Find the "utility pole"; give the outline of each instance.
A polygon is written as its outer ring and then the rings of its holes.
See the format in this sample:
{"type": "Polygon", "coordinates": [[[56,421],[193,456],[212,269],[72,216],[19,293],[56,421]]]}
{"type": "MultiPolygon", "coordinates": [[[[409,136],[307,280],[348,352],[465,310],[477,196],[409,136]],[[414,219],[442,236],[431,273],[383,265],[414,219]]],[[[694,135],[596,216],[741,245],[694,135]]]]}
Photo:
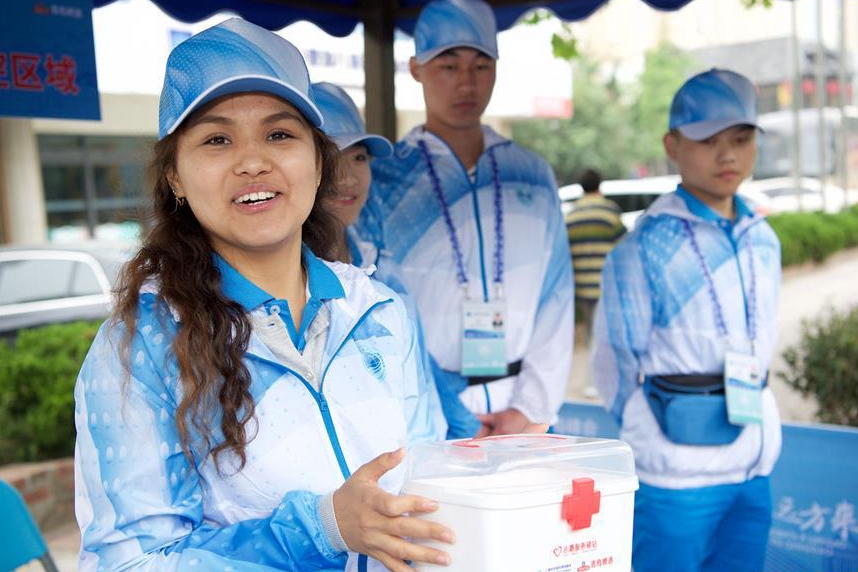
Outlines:
{"type": "Polygon", "coordinates": [[[843,190],[843,203],[840,207],[845,208],[848,204],[848,190],[849,178],[847,157],[848,149],[848,135],[849,123],[846,116],[847,95],[846,74],[846,62],[847,58],[846,41],[846,11],[845,0],[840,0],[839,7],[839,41],[838,74],[839,114],[840,118],[838,164],[838,168],[840,172],[840,185],[843,190]]]}
{"type": "MultiPolygon", "coordinates": [[[[797,0],[792,0],[791,5],[791,31],[793,84],[792,93],[793,138],[792,143],[792,174],[794,181],[794,188],[797,190],[801,188],[800,182],[803,174],[802,162],[800,110],[803,106],[803,71],[801,63],[802,56],[800,42],[798,36],[797,0]]],[[[802,194],[798,194],[799,210],[804,211],[804,200],[802,194]]]]}
{"type": "Polygon", "coordinates": [[[826,51],[823,39],[823,11],[822,6],[823,0],[816,0],[817,16],[816,77],[816,84],[818,119],[818,150],[819,168],[818,172],[823,212],[827,210],[826,182],[827,170],[827,150],[825,117],[827,72],[826,57],[826,51]]]}

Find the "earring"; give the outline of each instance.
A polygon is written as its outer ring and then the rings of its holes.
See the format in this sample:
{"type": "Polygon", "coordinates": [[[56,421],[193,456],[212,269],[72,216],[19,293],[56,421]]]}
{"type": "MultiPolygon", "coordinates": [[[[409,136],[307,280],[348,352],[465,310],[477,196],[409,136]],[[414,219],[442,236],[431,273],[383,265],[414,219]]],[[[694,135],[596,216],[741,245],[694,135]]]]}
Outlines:
{"type": "Polygon", "coordinates": [[[179,208],[184,206],[185,202],[184,197],[180,197],[172,186],[169,187],[174,197],[175,203],[174,208],[171,214],[175,214],[179,209],[179,208]]]}
{"type": "Polygon", "coordinates": [[[177,204],[177,208],[180,207],[184,206],[185,202],[185,198],[178,195],[175,189],[171,186],[170,185],[170,189],[174,197],[177,204]]]}

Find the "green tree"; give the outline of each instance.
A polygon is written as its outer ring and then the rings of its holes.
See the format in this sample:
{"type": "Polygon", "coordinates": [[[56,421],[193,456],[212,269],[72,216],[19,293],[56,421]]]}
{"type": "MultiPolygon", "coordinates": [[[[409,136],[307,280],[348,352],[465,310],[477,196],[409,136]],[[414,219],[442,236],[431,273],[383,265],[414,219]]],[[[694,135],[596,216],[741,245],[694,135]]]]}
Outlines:
{"type": "MultiPolygon", "coordinates": [[[[661,139],[667,128],[670,104],[675,93],[697,64],[691,56],[667,41],[646,53],[644,70],[636,84],[619,87],[613,78],[606,82],[599,76],[597,63],[590,61],[580,50],[570,27],[564,23],[560,32],[552,35],[551,42],[554,56],[574,63],[574,117],[570,120],[553,120],[537,119],[517,122],[511,126],[514,141],[544,156],[554,168],[561,185],[572,182],[577,172],[586,167],[599,168],[606,177],[627,177],[629,172],[644,166],[651,174],[665,174],[669,170],[661,139]]],[[[523,24],[535,24],[555,17],[547,10],[536,10],[522,20],[523,24]]],[[[740,0],[748,8],[758,7],[771,8],[771,0],[740,0]]]]}
{"type": "Polygon", "coordinates": [[[539,154],[551,164],[561,185],[573,182],[578,172],[589,167],[597,168],[608,178],[624,178],[635,163],[634,142],[634,129],[628,107],[623,100],[622,90],[612,78],[607,81],[600,77],[598,66],[583,55],[576,57],[573,76],[574,114],[571,119],[537,119],[515,122],[511,127],[513,140],[539,154]]]}
{"type": "Polygon", "coordinates": [[[635,147],[638,161],[655,174],[662,174],[666,172],[666,161],[662,142],[662,138],[667,129],[670,105],[674,94],[682,84],[695,64],[694,59],[669,43],[663,43],[646,53],[644,70],[639,79],[631,108],[631,115],[636,137],[635,147]]]}
{"type": "Polygon", "coordinates": [[[819,405],[818,418],[825,423],[858,426],[858,383],[854,374],[858,366],[858,306],[844,311],[829,310],[827,315],[802,323],[800,341],[782,353],[787,366],[787,372],[778,372],[778,377],[797,390],[805,397],[813,396],[819,405]]]}
{"type": "MultiPolygon", "coordinates": [[[[552,35],[551,42],[554,56],[559,59],[571,61],[580,55],[577,46],[577,42],[573,35],[569,22],[560,21],[561,31],[552,35]]],[[[535,9],[521,19],[520,23],[526,25],[536,25],[541,22],[555,19],[553,13],[545,9],[535,9]]]]}

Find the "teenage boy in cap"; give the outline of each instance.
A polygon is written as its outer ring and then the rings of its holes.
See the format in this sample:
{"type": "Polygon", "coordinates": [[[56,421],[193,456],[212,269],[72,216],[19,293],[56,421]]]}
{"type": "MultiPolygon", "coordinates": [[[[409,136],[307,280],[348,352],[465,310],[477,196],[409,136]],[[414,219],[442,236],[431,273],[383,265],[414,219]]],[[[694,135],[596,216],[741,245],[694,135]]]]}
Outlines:
{"type": "Polygon", "coordinates": [[[515,433],[534,423],[554,423],[564,395],[570,367],[573,338],[572,272],[554,176],[548,163],[480,124],[492,94],[497,57],[496,24],[491,8],[483,1],[441,0],[428,3],[420,14],[414,32],[416,53],[409,63],[413,78],[422,84],[427,114],[426,123],[407,134],[396,146],[393,157],[373,163],[372,204],[359,221],[363,233],[384,247],[400,266],[405,284],[416,300],[425,330],[427,347],[437,363],[436,380],[456,392],[467,407],[476,414],[458,436],[515,433]]]}
{"type": "Polygon", "coordinates": [[[745,77],[727,70],[714,69],[692,77],[675,93],[670,112],[669,131],[663,139],[668,157],[676,164],[682,179],[676,191],[657,199],[631,232],[608,256],[602,277],[602,297],[597,310],[592,371],[606,406],[621,426],[621,438],[633,447],[641,487],[635,498],[633,565],[635,572],[762,571],[772,510],[769,477],[781,447],[780,418],[766,376],[775,344],[780,283],[780,245],[771,227],[736,194],[741,182],[751,174],[757,150],[757,98],[754,86],[745,77]]]}

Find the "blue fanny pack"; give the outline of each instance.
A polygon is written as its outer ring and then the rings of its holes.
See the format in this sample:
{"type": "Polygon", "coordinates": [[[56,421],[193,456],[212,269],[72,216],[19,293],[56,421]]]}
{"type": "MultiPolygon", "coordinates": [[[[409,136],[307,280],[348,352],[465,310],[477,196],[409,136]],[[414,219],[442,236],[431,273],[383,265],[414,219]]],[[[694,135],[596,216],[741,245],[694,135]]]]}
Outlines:
{"type": "Polygon", "coordinates": [[[723,376],[717,375],[674,375],[646,376],[643,386],[643,390],[653,414],[665,436],[674,443],[686,445],[705,445],[712,446],[732,443],[743,430],[743,426],[731,424],[728,418],[723,376]]]}

